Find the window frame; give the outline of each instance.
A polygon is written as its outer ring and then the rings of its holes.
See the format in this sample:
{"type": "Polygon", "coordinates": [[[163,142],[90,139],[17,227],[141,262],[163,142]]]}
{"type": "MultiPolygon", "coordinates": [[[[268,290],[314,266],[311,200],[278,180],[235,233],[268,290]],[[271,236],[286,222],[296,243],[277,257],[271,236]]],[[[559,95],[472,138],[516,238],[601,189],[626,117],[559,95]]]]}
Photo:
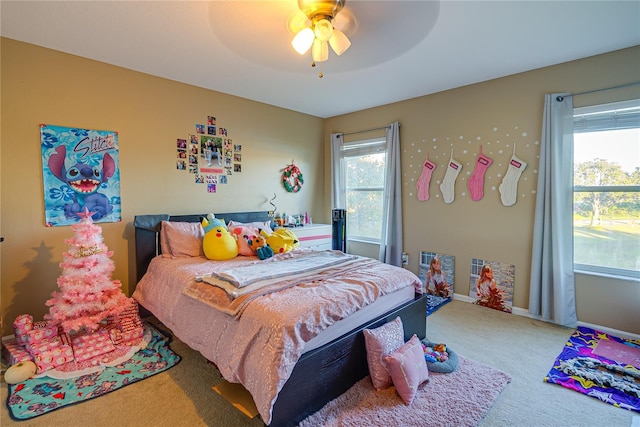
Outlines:
{"type": "MultiPolygon", "coordinates": [[[[640,99],[632,99],[632,100],[574,108],[573,116],[574,130],[574,151],[575,149],[575,135],[580,133],[601,132],[613,130],[633,129],[640,128],[640,99]]],[[[617,278],[628,280],[640,281],[640,270],[631,270],[613,267],[608,267],[589,264],[575,263],[576,256],[574,247],[574,271],[578,273],[617,278]]],[[[619,193],[640,192],[640,185],[618,185],[596,186],[572,185],[572,194],[584,192],[589,193],[619,193]]],[[[575,168],[576,164],[574,159],[572,166],[575,174],[575,168]]],[[[570,214],[575,215],[575,204],[570,214]]],[[[575,245],[575,232],[573,237],[575,245]]]]}
{"type": "MultiPolygon", "coordinates": [[[[386,180],[381,187],[347,187],[348,180],[347,175],[348,170],[346,166],[347,160],[349,158],[378,154],[384,154],[385,170],[388,155],[387,151],[387,142],[385,137],[375,137],[360,140],[356,140],[343,143],[340,150],[342,172],[344,177],[344,185],[342,189],[344,193],[345,209],[349,209],[347,197],[347,192],[380,192],[384,204],[385,186],[386,180]]],[[[349,218],[347,214],[347,226],[348,232],[346,238],[348,241],[361,242],[375,244],[381,244],[382,240],[382,229],[380,229],[380,236],[376,238],[366,236],[354,235],[353,229],[348,226],[349,218]]],[[[381,209],[384,210],[384,205],[381,209]]]]}

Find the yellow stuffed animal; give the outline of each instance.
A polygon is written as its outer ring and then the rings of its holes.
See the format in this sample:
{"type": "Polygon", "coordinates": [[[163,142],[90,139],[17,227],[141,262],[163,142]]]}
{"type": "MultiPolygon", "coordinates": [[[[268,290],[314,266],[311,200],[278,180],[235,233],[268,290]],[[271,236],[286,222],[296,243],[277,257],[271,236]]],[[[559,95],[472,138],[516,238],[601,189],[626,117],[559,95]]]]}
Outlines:
{"type": "Polygon", "coordinates": [[[203,218],[201,223],[205,233],[203,240],[203,250],[207,258],[213,260],[227,260],[232,259],[238,256],[238,248],[236,240],[229,232],[224,221],[215,217],[213,214],[208,214],[207,218],[203,218]]]}
{"type": "Polygon", "coordinates": [[[289,230],[283,228],[279,228],[271,234],[266,233],[263,229],[260,233],[266,240],[267,245],[273,250],[274,254],[289,252],[299,245],[297,238],[294,233],[289,230]]]}

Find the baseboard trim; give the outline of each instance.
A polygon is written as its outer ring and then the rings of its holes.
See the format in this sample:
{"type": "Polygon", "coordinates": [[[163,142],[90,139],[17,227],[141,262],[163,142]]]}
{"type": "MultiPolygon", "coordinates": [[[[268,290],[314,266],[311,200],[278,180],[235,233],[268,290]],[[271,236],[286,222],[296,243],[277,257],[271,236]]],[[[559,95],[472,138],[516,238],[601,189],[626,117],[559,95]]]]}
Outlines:
{"type": "MultiPolygon", "coordinates": [[[[577,325],[593,329],[625,339],[640,340],[640,335],[603,326],[580,321],[578,321],[577,325]]],[[[533,315],[526,309],[518,307],[512,307],[512,314],[513,314],[551,323],[553,323],[539,316],[533,315]]],[[[473,299],[466,295],[458,294],[454,293],[453,299],[456,300],[468,303],[472,303],[473,299]]]]}

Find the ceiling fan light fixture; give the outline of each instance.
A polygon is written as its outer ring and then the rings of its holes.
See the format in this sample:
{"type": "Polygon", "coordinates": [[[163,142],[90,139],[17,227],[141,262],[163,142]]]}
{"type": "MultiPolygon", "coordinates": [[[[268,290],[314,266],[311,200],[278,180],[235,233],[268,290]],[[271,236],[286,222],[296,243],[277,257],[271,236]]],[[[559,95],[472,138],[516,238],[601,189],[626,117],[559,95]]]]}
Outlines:
{"type": "Polygon", "coordinates": [[[333,34],[334,29],[331,23],[328,19],[324,18],[317,20],[314,24],[314,31],[315,37],[321,41],[326,42],[330,40],[333,34]]]}
{"type": "Polygon", "coordinates": [[[292,45],[295,50],[301,55],[305,54],[311,47],[314,41],[315,35],[311,28],[307,27],[298,32],[292,41],[292,45]]]}
{"type": "Polygon", "coordinates": [[[334,52],[339,56],[343,53],[350,47],[351,43],[347,36],[340,30],[334,29],[331,38],[329,39],[329,43],[334,52]]]}
{"type": "Polygon", "coordinates": [[[297,52],[302,55],[306,53],[311,46],[312,56],[312,67],[317,62],[323,62],[328,60],[329,50],[329,45],[339,57],[342,54],[350,47],[351,43],[345,33],[339,30],[334,28],[332,21],[343,8],[346,0],[298,0],[298,5],[300,10],[311,22],[310,26],[298,32],[292,41],[292,45],[297,52]]]}

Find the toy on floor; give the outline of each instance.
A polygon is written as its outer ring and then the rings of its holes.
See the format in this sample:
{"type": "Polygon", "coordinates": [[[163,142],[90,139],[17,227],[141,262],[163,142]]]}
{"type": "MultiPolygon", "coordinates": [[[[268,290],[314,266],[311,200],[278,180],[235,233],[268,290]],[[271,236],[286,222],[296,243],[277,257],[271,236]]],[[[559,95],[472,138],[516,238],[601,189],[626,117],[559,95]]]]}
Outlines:
{"type": "Polygon", "coordinates": [[[13,365],[8,368],[4,375],[4,379],[6,383],[11,384],[16,384],[25,381],[35,375],[37,370],[36,365],[31,361],[22,361],[13,365]]]}
{"type": "Polygon", "coordinates": [[[449,353],[447,352],[446,345],[441,343],[437,344],[433,346],[429,346],[423,343],[422,345],[425,356],[425,360],[432,363],[439,362],[443,362],[447,361],[449,357],[449,353]]]}
{"type": "Polygon", "coordinates": [[[429,372],[446,373],[450,373],[456,370],[459,365],[459,359],[456,352],[447,347],[444,343],[439,343],[431,342],[425,339],[421,341],[425,356],[425,359],[429,372]]]}

